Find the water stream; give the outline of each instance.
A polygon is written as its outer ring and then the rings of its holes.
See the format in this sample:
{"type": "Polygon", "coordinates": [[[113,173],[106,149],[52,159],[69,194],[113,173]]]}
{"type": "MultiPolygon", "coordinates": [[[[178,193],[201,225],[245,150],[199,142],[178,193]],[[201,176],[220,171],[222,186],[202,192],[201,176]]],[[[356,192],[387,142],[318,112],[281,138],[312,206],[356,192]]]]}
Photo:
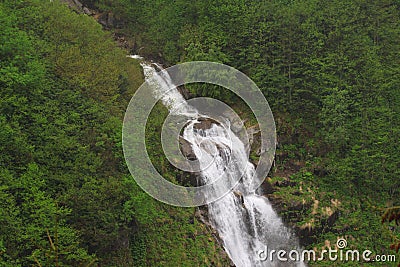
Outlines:
{"type": "Polygon", "coordinates": [[[216,229],[223,243],[224,248],[234,264],[239,267],[266,266],[276,267],[281,266],[305,266],[304,262],[279,261],[275,253],[272,262],[269,257],[272,250],[284,250],[288,252],[293,249],[299,250],[298,240],[292,232],[286,227],[273,209],[268,199],[248,189],[255,170],[254,164],[250,163],[243,143],[230,129],[219,124],[213,124],[209,129],[199,129],[193,126],[199,122],[197,118],[201,117],[201,114],[197,114],[197,110],[188,104],[177,89],[171,90],[165,95],[167,89],[172,83],[168,74],[161,75],[156,72],[162,67],[154,63],[141,62],[146,79],[158,84],[153,93],[157,96],[162,96],[161,101],[172,113],[191,114],[190,118],[183,132],[183,137],[191,144],[193,151],[198,159],[202,170],[200,177],[203,183],[210,183],[217,177],[222,176],[222,179],[230,179],[239,173],[238,168],[246,166],[246,171],[237,186],[229,193],[220,199],[208,205],[208,212],[211,225],[216,229]],[[265,254],[260,254],[261,249],[265,254]]]}

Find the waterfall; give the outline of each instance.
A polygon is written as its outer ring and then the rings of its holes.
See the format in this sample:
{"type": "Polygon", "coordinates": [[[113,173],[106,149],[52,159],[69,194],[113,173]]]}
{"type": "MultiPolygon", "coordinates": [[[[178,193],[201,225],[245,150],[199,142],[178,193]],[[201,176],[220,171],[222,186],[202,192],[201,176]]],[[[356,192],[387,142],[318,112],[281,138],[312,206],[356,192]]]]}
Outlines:
{"type": "MultiPolygon", "coordinates": [[[[199,123],[199,119],[203,114],[198,114],[197,110],[189,105],[176,88],[171,90],[166,94],[166,89],[173,85],[171,80],[166,72],[162,75],[156,72],[162,69],[158,64],[141,61],[144,70],[144,74],[148,82],[155,85],[153,94],[161,98],[162,103],[169,109],[171,113],[188,114],[188,121],[182,135],[191,145],[194,153],[199,161],[201,169],[200,178],[204,184],[211,183],[218,177],[227,181],[239,173],[238,167],[248,166],[240,181],[232,191],[220,199],[208,205],[208,212],[211,225],[216,229],[223,243],[224,248],[235,265],[239,267],[264,266],[305,266],[304,262],[280,262],[275,257],[273,261],[268,260],[261,260],[257,252],[266,248],[277,251],[282,249],[288,252],[293,249],[299,250],[298,241],[292,232],[286,227],[273,209],[268,199],[248,189],[256,167],[249,161],[244,144],[229,128],[217,123],[212,124],[208,129],[200,129],[194,126],[199,123]]],[[[136,58],[139,56],[130,56],[136,58]]]]}

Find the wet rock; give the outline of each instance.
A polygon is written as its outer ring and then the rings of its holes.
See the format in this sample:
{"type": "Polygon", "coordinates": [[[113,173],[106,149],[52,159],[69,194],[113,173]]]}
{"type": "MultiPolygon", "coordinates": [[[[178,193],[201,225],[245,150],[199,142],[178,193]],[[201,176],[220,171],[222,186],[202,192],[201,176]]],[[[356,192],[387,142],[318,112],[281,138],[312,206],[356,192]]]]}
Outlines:
{"type": "Polygon", "coordinates": [[[195,160],[197,159],[195,154],[192,148],[192,146],[190,142],[183,138],[184,137],[179,136],[179,141],[180,149],[182,153],[187,159],[191,160],[195,160]]]}
{"type": "Polygon", "coordinates": [[[199,118],[198,119],[198,123],[195,123],[193,126],[194,129],[199,130],[203,130],[210,129],[212,126],[212,124],[218,124],[219,126],[219,122],[211,118],[201,117],[199,118]]]}
{"type": "MultiPolygon", "coordinates": [[[[202,185],[201,180],[199,177],[201,173],[193,172],[182,172],[181,174],[177,176],[178,180],[182,185],[186,185],[193,186],[193,187],[200,186],[202,185]]],[[[185,157],[189,160],[193,161],[197,160],[197,158],[192,148],[192,144],[181,136],[179,136],[179,143],[180,149],[184,157],[185,157]]]]}
{"type": "Polygon", "coordinates": [[[187,88],[183,86],[179,86],[178,88],[177,86],[177,89],[179,92],[184,98],[184,99],[188,100],[191,96],[190,92],[186,89],[187,88]]]}
{"type": "Polygon", "coordinates": [[[238,199],[244,208],[244,198],[242,193],[238,191],[233,191],[233,193],[238,199]]]}

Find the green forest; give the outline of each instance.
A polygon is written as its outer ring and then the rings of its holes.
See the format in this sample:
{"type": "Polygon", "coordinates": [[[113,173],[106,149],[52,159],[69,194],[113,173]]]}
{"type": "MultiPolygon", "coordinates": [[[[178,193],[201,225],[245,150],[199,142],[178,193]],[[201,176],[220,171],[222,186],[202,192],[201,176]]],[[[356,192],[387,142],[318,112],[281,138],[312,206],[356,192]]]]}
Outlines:
{"type": "MultiPolygon", "coordinates": [[[[211,229],[199,220],[196,208],[180,208],[161,203],[146,194],[133,180],[124,161],[121,136],[124,112],[135,91],[145,80],[138,60],[126,58],[130,54],[137,54],[168,66],[183,62],[202,60],[224,63],[245,73],[258,85],[268,101],[276,122],[278,142],[274,165],[266,179],[267,195],[285,222],[295,230],[303,247],[320,249],[335,243],[338,238],[346,238],[350,248],[397,256],[397,263],[373,262],[367,266],[396,266],[400,261],[400,62],[400,2],[396,0],[334,0],[330,1],[312,0],[203,0],[199,1],[129,0],[81,0],[90,15],[70,7],[74,1],[4,0],[0,2],[0,248],[0,266],[230,266],[230,261],[211,229]],[[126,44],[123,48],[118,41],[122,38],[126,44]]],[[[161,105],[156,105],[148,122],[151,157],[166,178],[185,175],[171,166],[163,156],[158,134],[168,111],[161,105]]],[[[187,87],[193,96],[209,96],[230,104],[251,126],[254,122],[246,106],[223,88],[195,84],[187,87]]],[[[365,266],[359,262],[334,263],[322,261],[309,266],[365,266]]]]}

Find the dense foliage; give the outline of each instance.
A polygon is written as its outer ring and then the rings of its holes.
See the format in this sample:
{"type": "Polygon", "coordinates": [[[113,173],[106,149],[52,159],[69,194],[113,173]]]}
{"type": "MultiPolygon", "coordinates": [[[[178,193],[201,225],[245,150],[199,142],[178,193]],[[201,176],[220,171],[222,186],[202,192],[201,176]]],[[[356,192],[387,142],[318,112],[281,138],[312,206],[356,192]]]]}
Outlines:
{"type": "MultiPolygon", "coordinates": [[[[115,32],[133,38],[136,51],[147,57],[162,60],[167,64],[193,60],[207,60],[225,63],[235,67],[251,77],[267,97],[276,119],[279,142],[275,166],[270,175],[270,182],[279,185],[272,197],[282,200],[281,215],[297,229],[305,245],[311,248],[335,244],[337,237],[346,237],[352,248],[365,249],[389,255],[389,247],[398,248],[399,229],[396,225],[397,207],[385,212],[385,207],[399,206],[400,192],[399,168],[400,164],[400,67],[398,58],[400,50],[400,2],[393,0],[374,1],[368,0],[343,1],[297,0],[253,1],[249,0],[188,1],[134,0],[84,0],[86,5],[100,12],[114,14],[115,32]],[[380,224],[382,214],[387,224],[380,224]]],[[[127,60],[125,54],[91,17],[74,13],[57,1],[10,1],[0,2],[0,191],[0,266],[227,266],[227,260],[223,258],[209,230],[195,219],[193,209],[172,208],[154,200],[138,188],[126,170],[121,151],[121,121],[127,101],[143,80],[140,68],[135,60],[127,60]]],[[[181,175],[164,162],[159,148],[157,132],[167,111],[158,104],[148,122],[151,157],[161,172],[172,180],[181,175]]],[[[219,88],[201,85],[189,87],[194,94],[213,96],[232,104],[246,117],[247,109],[236,102],[236,98],[219,88]]],[[[333,266],[331,262],[319,265],[333,266]]]]}
{"type": "MultiPolygon", "coordinates": [[[[285,203],[303,203],[302,211],[284,210],[283,215],[291,218],[301,230],[309,229],[308,247],[321,246],[329,239],[333,244],[338,236],[353,238],[351,242],[354,247],[386,252],[393,236],[399,235],[399,227],[382,225],[380,219],[384,212],[384,208],[399,204],[400,188],[399,170],[400,158],[400,115],[400,65],[398,60],[400,49],[400,5],[398,1],[390,0],[379,1],[365,0],[343,1],[300,0],[248,1],[244,0],[182,1],[138,0],[130,1],[86,0],[86,4],[102,12],[114,13],[118,21],[116,32],[134,36],[137,52],[151,58],[162,59],[167,64],[195,60],[207,60],[225,63],[235,67],[250,76],[261,89],[269,101],[276,119],[279,145],[271,182],[279,183],[290,178],[292,187],[279,187],[274,196],[283,199],[285,203]]],[[[230,102],[232,97],[224,91],[211,86],[190,86],[195,94],[212,96],[230,102]]]]}
{"type": "Polygon", "coordinates": [[[110,34],[103,31],[98,23],[91,17],[74,13],[58,1],[31,0],[27,1],[1,1],[0,6],[0,176],[0,266],[155,266],[159,264],[167,266],[189,265],[193,263],[219,265],[220,249],[210,238],[212,234],[193,217],[194,209],[175,209],[154,200],[138,187],[128,173],[123,158],[121,146],[122,117],[128,101],[143,80],[142,70],[137,62],[126,57],[126,52],[118,48],[110,34]]]}
{"type": "MultiPolygon", "coordinates": [[[[117,166],[121,159],[115,144],[120,140],[120,117],[123,105],[126,101],[124,95],[133,91],[141,80],[140,68],[126,61],[124,52],[117,49],[111,38],[90,18],[78,16],[58,4],[44,4],[39,1],[23,2],[10,1],[1,3],[1,47],[0,98],[1,148],[0,233],[0,266],[27,266],[33,264],[39,266],[93,266],[100,256],[118,251],[124,238],[128,238],[135,230],[135,220],[120,204],[130,200],[130,193],[124,184],[123,174],[117,166]]],[[[110,255],[109,260],[117,255],[110,255]]]]}

